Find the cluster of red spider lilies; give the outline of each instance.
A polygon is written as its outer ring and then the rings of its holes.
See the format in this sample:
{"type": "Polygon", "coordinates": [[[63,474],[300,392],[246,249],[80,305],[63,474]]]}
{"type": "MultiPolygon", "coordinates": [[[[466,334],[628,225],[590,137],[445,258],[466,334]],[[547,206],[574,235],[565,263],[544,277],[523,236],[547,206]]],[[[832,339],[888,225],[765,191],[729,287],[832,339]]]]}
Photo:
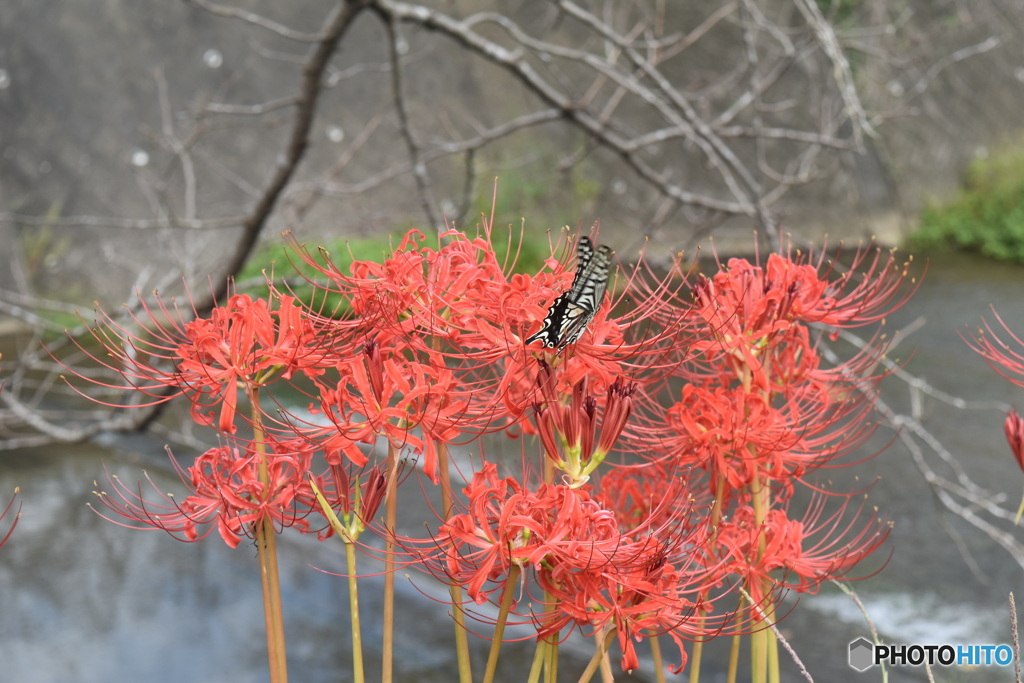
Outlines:
{"type": "MultiPolygon", "coordinates": [[[[415,566],[449,583],[461,681],[472,681],[465,633],[485,630],[494,637],[483,681],[492,680],[506,623],[533,624],[538,645],[528,680],[554,680],[559,642],[576,629],[595,640],[595,655],[580,680],[609,669],[608,652],[617,641],[619,667],[629,672],[640,667],[637,645],[648,640],[661,676],[660,636],[679,646],[671,668],[699,671],[702,642],[727,635],[749,638],[754,680],[778,679],[777,605],[784,591],[814,592],[824,581],[843,577],[884,542],[889,526],[861,501],[863,491],[827,491],[810,475],[824,464],[841,465],[870,435],[881,337],[840,363],[823,363],[823,350],[842,329],[876,325],[915,289],[904,262],[877,250],[861,250],[840,270],[827,260],[798,253],[772,254],[761,264],[733,258],[706,277],[677,262],[657,276],[644,262],[618,269],[586,330],[565,348],[525,343],[575,276],[566,237],[539,273],[513,273],[513,263],[498,261],[489,230],[476,239],[454,230],[432,238],[412,230],[382,262],[358,261],[343,269],[290,240],[295,254],[318,272],[304,301],[279,285],[266,300],[236,293],[203,318],[164,302],[136,317],[129,326],[105,316],[94,328],[93,358],[123,379],[108,386],[134,390],[159,403],[183,395],[195,421],[215,430],[220,443],[179,470],[191,494],[182,499],[111,480],[111,491],[98,493],[110,519],[132,527],[161,529],[183,540],[201,540],[216,530],[229,547],[254,537],[263,575],[271,679],[283,682],[287,673],[274,538],[287,529],[344,540],[350,589],[357,590],[356,550],[380,555],[386,563],[384,674],[390,680],[394,568],[415,566]],[[419,487],[402,487],[412,459],[441,493],[442,505],[421,539],[395,533],[400,498],[422,495],[419,487]],[[496,439],[515,439],[523,456],[511,463],[489,457],[496,439]],[[475,472],[457,470],[451,448],[474,454],[475,472]],[[474,617],[492,624],[486,630],[467,622],[474,617]],[[318,302],[343,301],[331,311],[318,302]]],[[[358,613],[352,613],[355,680],[363,680],[358,613]]]]}

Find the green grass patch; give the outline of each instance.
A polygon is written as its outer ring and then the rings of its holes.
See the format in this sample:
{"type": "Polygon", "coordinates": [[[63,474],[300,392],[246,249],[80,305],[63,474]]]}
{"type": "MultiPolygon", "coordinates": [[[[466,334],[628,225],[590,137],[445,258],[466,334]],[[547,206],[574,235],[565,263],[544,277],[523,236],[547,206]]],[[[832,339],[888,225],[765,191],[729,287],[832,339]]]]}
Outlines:
{"type": "MultiPolygon", "coordinates": [[[[317,270],[303,261],[282,241],[275,241],[264,246],[256,252],[236,278],[239,292],[255,297],[268,297],[269,291],[265,276],[272,275],[277,287],[283,291],[290,291],[308,306],[337,318],[344,318],[350,312],[343,296],[323,292],[309,282],[327,282],[317,270]]],[[[401,240],[402,235],[398,232],[394,235],[369,238],[331,240],[319,245],[313,244],[307,245],[309,252],[319,259],[317,246],[321,246],[329,253],[331,262],[341,273],[349,274],[352,261],[373,261],[379,263],[390,256],[401,240]]],[[[546,240],[525,241],[520,245],[516,234],[511,241],[498,235],[507,231],[495,231],[493,246],[498,262],[507,269],[511,264],[509,254],[511,248],[515,262],[512,272],[537,273],[550,253],[546,240]]],[[[423,246],[437,249],[437,243],[429,235],[423,246]]]]}
{"type": "Polygon", "coordinates": [[[1024,263],[1024,142],[1017,142],[986,158],[975,159],[968,169],[963,187],[953,199],[946,203],[929,205],[922,213],[920,228],[908,237],[908,247],[916,251],[938,251],[951,250],[975,252],[997,259],[1024,263]]]}

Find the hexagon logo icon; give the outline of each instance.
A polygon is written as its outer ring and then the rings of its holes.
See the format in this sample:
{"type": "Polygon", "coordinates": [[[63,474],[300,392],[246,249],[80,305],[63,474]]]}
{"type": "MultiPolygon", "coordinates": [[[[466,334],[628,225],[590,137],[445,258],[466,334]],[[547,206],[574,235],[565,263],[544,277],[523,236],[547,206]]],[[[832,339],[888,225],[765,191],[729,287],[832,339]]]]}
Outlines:
{"type": "Polygon", "coordinates": [[[849,658],[848,660],[850,667],[860,672],[866,671],[870,667],[874,666],[873,645],[870,641],[862,637],[852,641],[849,645],[849,658]]]}

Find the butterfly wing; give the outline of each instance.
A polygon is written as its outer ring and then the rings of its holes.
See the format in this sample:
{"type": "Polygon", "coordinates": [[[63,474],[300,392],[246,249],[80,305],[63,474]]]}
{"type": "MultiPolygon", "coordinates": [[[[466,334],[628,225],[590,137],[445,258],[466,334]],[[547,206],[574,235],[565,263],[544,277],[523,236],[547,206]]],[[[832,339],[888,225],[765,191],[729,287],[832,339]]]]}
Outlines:
{"type": "Polygon", "coordinates": [[[583,269],[577,271],[574,285],[569,291],[569,304],[565,314],[561,337],[556,346],[559,352],[566,346],[576,342],[596,315],[605,294],[612,255],[611,249],[603,245],[597,248],[596,252],[583,269]]]}
{"type": "Polygon", "coordinates": [[[566,291],[557,297],[551,305],[540,329],[524,341],[528,345],[540,340],[545,347],[554,348],[558,347],[560,340],[564,338],[564,328],[569,321],[567,317],[570,304],[570,291],[566,291]]]}
{"type": "Polygon", "coordinates": [[[524,341],[527,345],[540,340],[545,347],[556,348],[556,354],[580,337],[595,315],[603,299],[606,289],[613,250],[603,245],[595,250],[590,239],[584,236],[580,238],[577,250],[577,269],[570,289],[558,296],[551,305],[540,329],[524,341]]]}
{"type": "Polygon", "coordinates": [[[600,305],[606,289],[610,266],[613,253],[609,247],[602,245],[597,248],[596,254],[592,249],[584,264],[579,265],[572,286],[569,291],[572,302],[595,312],[600,305]]]}
{"type": "Polygon", "coordinates": [[[577,249],[577,258],[576,269],[570,291],[576,289],[582,275],[588,268],[594,256],[594,249],[593,244],[590,238],[586,236],[581,236],[578,242],[577,249]]]}

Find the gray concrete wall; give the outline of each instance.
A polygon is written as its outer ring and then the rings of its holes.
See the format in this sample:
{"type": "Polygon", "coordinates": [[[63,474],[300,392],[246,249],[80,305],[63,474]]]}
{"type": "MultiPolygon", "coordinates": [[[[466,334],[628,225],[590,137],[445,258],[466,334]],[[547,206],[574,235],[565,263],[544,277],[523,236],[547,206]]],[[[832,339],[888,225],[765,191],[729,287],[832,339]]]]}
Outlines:
{"type": "MultiPolygon", "coordinates": [[[[228,221],[193,230],[173,220],[187,216],[181,163],[168,138],[188,149],[199,181],[195,197],[199,218],[242,215],[268,177],[287,140],[287,108],[258,117],[203,117],[208,103],[265,103],[296,92],[305,46],[177,1],[8,0],[0,10],[0,213],[0,262],[22,264],[24,274],[0,280],[0,286],[66,292],[71,298],[128,297],[134,288],[166,287],[172,270],[194,281],[213,271],[238,229],[228,221]],[[68,224],[70,215],[121,219],[68,224]]],[[[915,2],[902,3],[898,35],[852,34],[845,46],[869,111],[880,114],[877,138],[869,138],[864,153],[838,155],[821,178],[791,193],[775,207],[785,228],[849,239],[879,233],[895,241],[926,202],[952,194],[970,158],[1002,143],[1019,128],[1024,98],[1024,59],[1020,47],[1024,8],[1019,2],[915,2]],[[1000,46],[972,55],[966,51],[992,37],[1000,46]]],[[[632,191],[637,181],[608,154],[597,152],[567,173],[551,168],[552,159],[587,145],[583,135],[546,125],[517,135],[483,155],[473,190],[475,206],[487,207],[494,175],[507,185],[501,209],[525,218],[531,230],[602,220],[606,230],[625,230],[624,240],[642,234],[650,207],[632,191]]],[[[394,127],[382,24],[368,14],[358,19],[335,60],[337,84],[324,95],[299,183],[315,174],[333,173],[341,185],[352,189],[403,159],[404,146],[394,127]]],[[[402,34],[412,52],[405,77],[411,116],[427,144],[435,133],[466,135],[536,104],[513,91],[498,69],[425,32],[402,34]]],[[[269,239],[288,226],[307,236],[381,232],[423,223],[409,174],[369,191],[309,204],[300,190],[289,195],[264,235],[269,239]]],[[[728,25],[719,39],[707,42],[665,71],[685,90],[701,88],[706,74],[738,48],[728,25]]],[[[314,33],[324,13],[323,2],[255,2],[245,5],[300,30],[314,33]]],[[[432,163],[433,189],[440,203],[459,204],[464,180],[459,159],[432,163]]],[[[655,247],[665,250],[688,246],[695,222],[679,213],[654,234],[655,247]]],[[[518,2],[504,5],[522,25],[562,26],[556,13],[518,2]]],[[[717,229],[719,242],[741,251],[753,225],[749,219],[733,219],[717,229]]],[[[681,154],[673,170],[698,189],[708,176],[699,155],[681,154]]],[[[672,16],[668,30],[688,30],[715,5],[708,0],[672,16]]],[[[796,64],[790,96],[798,98],[808,75],[796,64]]],[[[890,4],[874,0],[858,6],[881,11],[890,4]]],[[[445,3],[452,13],[481,3],[445,3]]],[[[786,7],[780,0],[767,0],[765,12],[786,7]]],[[[564,22],[567,45],[574,39],[571,22],[564,22]]]]}

